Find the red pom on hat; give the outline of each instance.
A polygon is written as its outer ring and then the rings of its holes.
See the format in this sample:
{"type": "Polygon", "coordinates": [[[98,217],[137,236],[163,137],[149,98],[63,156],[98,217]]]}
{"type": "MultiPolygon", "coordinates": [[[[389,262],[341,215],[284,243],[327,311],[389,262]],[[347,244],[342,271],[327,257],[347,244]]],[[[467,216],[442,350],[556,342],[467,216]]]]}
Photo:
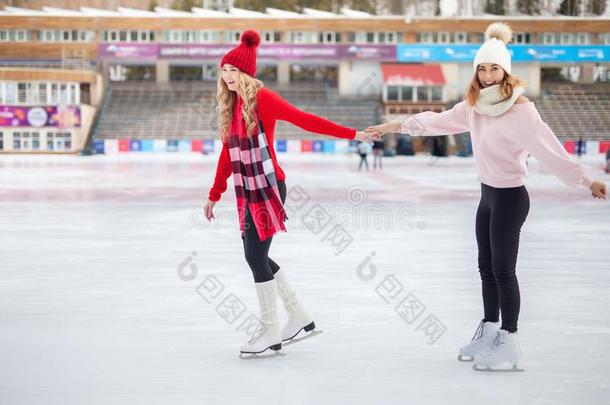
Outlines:
{"type": "Polygon", "coordinates": [[[245,73],[253,77],[256,75],[256,49],[260,43],[261,39],[259,34],[253,30],[247,30],[242,33],[240,44],[225,55],[221,60],[220,67],[224,66],[227,63],[236,67],[245,73]]]}
{"type": "Polygon", "coordinates": [[[246,30],[246,31],[242,33],[241,39],[241,43],[248,47],[255,47],[255,49],[259,45],[261,40],[260,36],[256,31],[252,30],[246,30]]]}

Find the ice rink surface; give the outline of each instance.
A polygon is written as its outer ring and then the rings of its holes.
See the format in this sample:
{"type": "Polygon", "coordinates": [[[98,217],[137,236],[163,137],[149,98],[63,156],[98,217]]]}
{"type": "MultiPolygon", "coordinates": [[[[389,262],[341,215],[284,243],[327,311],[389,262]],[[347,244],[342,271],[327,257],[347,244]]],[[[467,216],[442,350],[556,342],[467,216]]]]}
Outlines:
{"type": "MultiPolygon", "coordinates": [[[[270,255],[283,267],[323,334],[284,348],[285,356],[261,360],[239,360],[238,347],[248,339],[248,321],[257,309],[251,274],[244,260],[237,224],[232,180],[216,211],[217,221],[212,226],[202,221],[201,208],[213,177],[217,157],[181,154],[92,156],[1,156],[0,166],[0,404],[425,404],[609,404],[610,394],[610,202],[591,199],[588,190],[566,187],[533,160],[527,182],[532,207],[522,232],[518,271],[522,295],[520,335],[525,373],[478,373],[456,359],[458,347],[469,341],[482,315],[473,222],[480,191],[473,158],[386,157],[383,172],[357,172],[355,156],[279,155],[288,177],[288,233],[275,236],[270,255]]],[[[585,158],[595,177],[608,181],[602,156],[585,158]]]]}

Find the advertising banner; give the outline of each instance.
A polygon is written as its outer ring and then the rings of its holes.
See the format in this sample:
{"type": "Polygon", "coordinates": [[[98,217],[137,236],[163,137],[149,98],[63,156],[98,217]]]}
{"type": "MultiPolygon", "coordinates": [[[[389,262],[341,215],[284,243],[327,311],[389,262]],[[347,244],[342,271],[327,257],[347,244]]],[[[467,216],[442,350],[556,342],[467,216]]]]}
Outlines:
{"type": "Polygon", "coordinates": [[[80,107],[56,106],[16,106],[8,105],[6,106],[0,106],[0,127],[45,127],[68,128],[80,127],[81,123],[80,107]]]}

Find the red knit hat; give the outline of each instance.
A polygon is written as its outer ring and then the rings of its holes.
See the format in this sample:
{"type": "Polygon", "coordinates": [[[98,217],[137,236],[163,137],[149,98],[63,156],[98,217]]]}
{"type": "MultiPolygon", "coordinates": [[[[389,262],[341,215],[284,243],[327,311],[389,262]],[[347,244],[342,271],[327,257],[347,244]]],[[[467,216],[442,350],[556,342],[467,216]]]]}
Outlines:
{"type": "Polygon", "coordinates": [[[250,76],[255,77],[256,73],[256,49],[260,43],[260,36],[255,30],[245,30],[241,36],[241,43],[236,47],[227,53],[221,60],[220,67],[224,66],[224,64],[228,63],[238,68],[250,76]]]}

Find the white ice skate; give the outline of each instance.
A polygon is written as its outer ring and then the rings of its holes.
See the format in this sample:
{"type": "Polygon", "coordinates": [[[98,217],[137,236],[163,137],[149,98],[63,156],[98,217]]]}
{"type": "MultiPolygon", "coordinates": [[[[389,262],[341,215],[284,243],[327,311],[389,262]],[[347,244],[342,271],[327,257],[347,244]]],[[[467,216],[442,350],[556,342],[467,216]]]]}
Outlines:
{"type": "Polygon", "coordinates": [[[292,289],[287,280],[283,271],[279,270],[274,275],[277,285],[278,293],[280,297],[288,315],[288,321],[282,330],[281,334],[283,342],[288,342],[286,345],[300,341],[321,333],[321,331],[315,331],[315,324],[310,317],[296,294],[292,289]],[[295,337],[303,330],[310,333],[299,338],[295,337]]]}
{"type": "Polygon", "coordinates": [[[466,362],[472,362],[476,355],[477,356],[490,348],[495,338],[500,327],[499,322],[485,322],[482,320],[479,325],[472,338],[470,343],[460,348],[458,358],[459,361],[466,362]]]}
{"type": "Polygon", "coordinates": [[[479,371],[504,372],[522,372],[524,370],[517,367],[521,352],[519,341],[517,333],[510,333],[506,330],[500,329],[495,338],[491,347],[486,351],[475,357],[473,367],[474,370],[479,371]],[[511,364],[513,368],[500,368],[504,364],[511,364]]]}
{"type": "Polygon", "coordinates": [[[279,331],[279,323],[277,319],[277,287],[275,279],[261,283],[255,283],[261,314],[260,319],[263,327],[249,342],[241,346],[240,351],[240,358],[248,359],[252,358],[269,357],[269,355],[263,356],[257,356],[269,350],[276,351],[271,356],[281,355],[278,351],[282,348],[280,329],[279,331]]]}

